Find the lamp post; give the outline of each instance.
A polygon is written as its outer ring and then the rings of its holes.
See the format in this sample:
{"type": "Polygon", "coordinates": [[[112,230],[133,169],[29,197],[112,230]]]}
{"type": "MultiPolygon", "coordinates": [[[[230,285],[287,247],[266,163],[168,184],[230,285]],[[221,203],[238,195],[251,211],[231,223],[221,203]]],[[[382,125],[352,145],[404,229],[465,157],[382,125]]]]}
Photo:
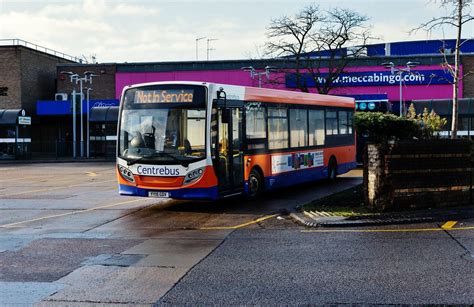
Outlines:
{"type": "MultiPolygon", "coordinates": [[[[80,146],[81,158],[85,157],[84,156],[84,144],[83,123],[83,83],[90,83],[92,86],[92,77],[99,76],[90,71],[86,71],[82,77],[78,74],[71,72],[66,72],[62,71],[61,74],[69,75],[71,83],[80,85],[80,107],[81,117],[80,115],[81,121],[81,140],[80,146]]],[[[74,86],[73,95],[73,153],[73,157],[76,158],[76,97],[75,88],[74,86]]],[[[86,111],[89,113],[89,110],[86,111]]]]}
{"type": "Polygon", "coordinates": [[[209,45],[210,41],[214,41],[219,39],[213,38],[209,38],[211,39],[207,39],[207,61],[209,61],[209,53],[211,50],[215,50],[216,49],[211,49],[209,45]]]}
{"type": "Polygon", "coordinates": [[[400,114],[399,116],[401,117],[405,115],[403,101],[403,75],[404,73],[409,74],[413,74],[412,70],[410,69],[415,67],[420,63],[416,62],[408,61],[405,65],[405,67],[396,67],[394,63],[392,62],[386,62],[381,64],[386,68],[390,68],[392,75],[398,76],[399,80],[399,98],[400,114]]]}
{"type": "Polygon", "coordinates": [[[73,157],[75,160],[76,156],[76,106],[76,90],[75,86],[76,80],[79,76],[78,74],[74,74],[73,72],[67,72],[63,71],[59,74],[68,75],[70,79],[70,81],[73,85],[72,97],[73,111],[72,109],[73,117],[73,136],[72,140],[73,150],[73,157]]]}
{"type": "Polygon", "coordinates": [[[198,42],[201,40],[207,38],[205,37],[200,37],[195,39],[196,43],[196,62],[198,59],[198,42]]]}
{"type": "Polygon", "coordinates": [[[87,129],[86,127],[87,133],[87,142],[86,153],[88,160],[90,157],[90,135],[89,120],[90,108],[89,104],[90,100],[89,98],[90,96],[89,92],[93,90],[93,89],[89,87],[87,88],[86,89],[86,98],[87,104],[86,102],[87,114],[87,129]]]}
{"type": "Polygon", "coordinates": [[[246,67],[242,67],[241,69],[245,71],[249,71],[251,79],[254,79],[256,75],[258,78],[258,87],[261,88],[262,86],[262,78],[261,80],[262,75],[265,75],[267,79],[268,80],[270,76],[270,72],[273,71],[275,71],[276,67],[271,66],[267,66],[265,67],[265,71],[261,72],[257,72],[255,68],[253,66],[250,66],[246,67]]]}

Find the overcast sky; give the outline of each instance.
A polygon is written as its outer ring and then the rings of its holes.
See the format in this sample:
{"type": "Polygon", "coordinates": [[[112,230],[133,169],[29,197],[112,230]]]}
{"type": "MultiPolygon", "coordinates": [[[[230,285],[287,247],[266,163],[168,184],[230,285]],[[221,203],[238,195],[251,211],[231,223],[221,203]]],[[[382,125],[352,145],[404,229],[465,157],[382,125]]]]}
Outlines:
{"type": "MultiPolygon", "coordinates": [[[[90,59],[90,55],[95,55],[100,62],[183,61],[196,59],[196,38],[205,37],[218,40],[210,41],[210,58],[215,60],[260,58],[265,37],[265,29],[272,19],[284,15],[292,15],[305,6],[311,3],[318,3],[323,10],[338,7],[352,9],[370,18],[369,24],[373,25],[373,34],[383,42],[410,40],[454,38],[454,30],[447,28],[429,34],[422,30],[409,36],[409,30],[435,16],[439,16],[445,13],[433,0],[328,0],[314,1],[292,0],[173,0],[145,0],[123,1],[101,0],[54,1],[36,0],[0,0],[0,39],[18,38],[76,56],[84,56],[90,59]]],[[[206,39],[199,41],[199,60],[206,60],[206,39]]],[[[474,23],[470,22],[464,30],[463,38],[474,38],[474,23]]]]}

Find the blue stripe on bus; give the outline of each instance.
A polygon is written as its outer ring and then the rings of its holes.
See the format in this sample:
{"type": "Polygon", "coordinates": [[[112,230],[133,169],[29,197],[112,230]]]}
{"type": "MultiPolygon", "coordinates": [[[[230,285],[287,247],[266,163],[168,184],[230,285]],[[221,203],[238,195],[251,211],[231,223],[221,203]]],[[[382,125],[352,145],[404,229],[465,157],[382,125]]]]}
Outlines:
{"type": "MultiPolygon", "coordinates": [[[[317,168],[304,169],[282,173],[277,175],[265,178],[265,190],[271,190],[289,186],[327,178],[328,176],[328,167],[315,167],[317,168]]],[[[338,164],[338,174],[343,174],[347,172],[356,167],[356,162],[349,162],[351,163],[338,164]]],[[[245,191],[248,192],[248,183],[246,183],[245,191]]]]}
{"type": "MultiPolygon", "coordinates": [[[[170,198],[179,199],[216,200],[219,198],[218,187],[204,188],[184,188],[176,190],[154,189],[146,189],[125,185],[119,185],[119,191],[121,195],[136,196],[148,197],[148,191],[155,191],[166,192],[170,193],[170,198]]],[[[328,178],[328,171],[327,167],[317,167],[315,168],[305,169],[288,172],[265,178],[265,190],[272,190],[297,184],[328,178]]],[[[356,162],[349,162],[351,163],[338,164],[338,174],[342,174],[347,172],[356,167],[356,162]]],[[[244,187],[245,194],[248,194],[248,181],[246,181],[244,187]]]]}
{"type": "Polygon", "coordinates": [[[191,199],[210,200],[214,200],[218,199],[218,190],[217,186],[209,188],[184,188],[176,190],[154,189],[146,189],[125,185],[119,185],[119,192],[121,195],[134,196],[148,197],[148,192],[153,191],[166,192],[170,193],[170,198],[179,199],[191,199]]]}

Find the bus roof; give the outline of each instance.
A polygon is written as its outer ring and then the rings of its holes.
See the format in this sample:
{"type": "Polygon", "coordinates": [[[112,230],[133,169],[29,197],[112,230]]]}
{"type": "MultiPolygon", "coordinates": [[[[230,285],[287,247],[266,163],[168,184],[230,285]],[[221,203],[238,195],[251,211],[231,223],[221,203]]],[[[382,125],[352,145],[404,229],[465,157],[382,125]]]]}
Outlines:
{"type": "Polygon", "coordinates": [[[338,107],[355,108],[355,99],[351,97],[345,97],[319,94],[282,90],[241,86],[208,82],[188,81],[164,81],[159,82],[154,82],[135,84],[124,88],[124,91],[129,88],[154,85],[160,85],[181,84],[194,85],[223,87],[223,88],[235,93],[237,98],[247,101],[257,101],[271,103],[299,104],[308,105],[331,106],[338,107]]]}
{"type": "Polygon", "coordinates": [[[244,100],[249,101],[258,101],[274,103],[300,104],[309,105],[315,105],[328,106],[355,108],[355,99],[350,97],[345,97],[335,96],[301,92],[280,90],[261,88],[249,87],[245,87],[245,96],[244,100]]]}

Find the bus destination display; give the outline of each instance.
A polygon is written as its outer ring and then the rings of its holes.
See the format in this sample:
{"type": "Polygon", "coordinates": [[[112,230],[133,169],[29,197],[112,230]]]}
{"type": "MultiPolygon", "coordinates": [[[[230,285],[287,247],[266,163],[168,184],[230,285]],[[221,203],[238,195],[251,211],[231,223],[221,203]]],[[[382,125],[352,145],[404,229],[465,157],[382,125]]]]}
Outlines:
{"type": "Polygon", "coordinates": [[[193,103],[194,89],[164,89],[162,90],[137,90],[135,93],[135,103],[193,103]]]}

